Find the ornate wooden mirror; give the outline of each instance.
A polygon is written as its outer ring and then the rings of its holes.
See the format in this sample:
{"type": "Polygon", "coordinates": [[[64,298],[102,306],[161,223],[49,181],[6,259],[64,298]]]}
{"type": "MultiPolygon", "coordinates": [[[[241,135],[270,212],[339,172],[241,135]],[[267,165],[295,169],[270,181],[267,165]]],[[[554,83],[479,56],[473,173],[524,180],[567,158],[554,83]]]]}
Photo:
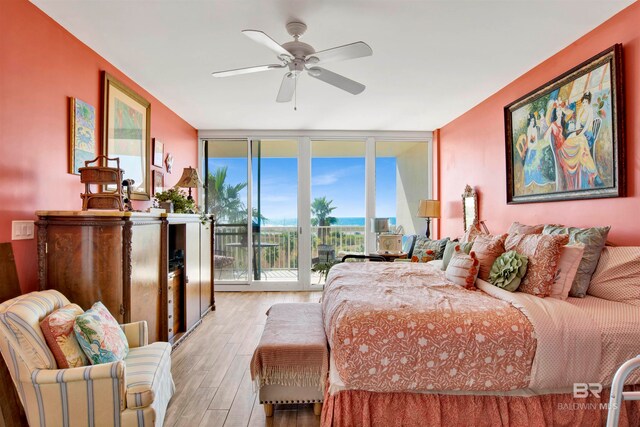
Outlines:
{"type": "Polygon", "coordinates": [[[478,206],[477,194],[475,190],[470,186],[466,185],[464,192],[462,195],[463,217],[464,225],[464,231],[467,231],[469,227],[473,225],[477,225],[479,221],[478,206]]]}

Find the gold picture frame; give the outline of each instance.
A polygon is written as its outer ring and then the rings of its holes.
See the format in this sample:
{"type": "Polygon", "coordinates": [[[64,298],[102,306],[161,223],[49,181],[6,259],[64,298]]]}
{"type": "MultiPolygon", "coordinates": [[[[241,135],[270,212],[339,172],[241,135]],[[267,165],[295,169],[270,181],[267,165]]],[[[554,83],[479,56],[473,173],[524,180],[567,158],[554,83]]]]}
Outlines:
{"type": "Polygon", "coordinates": [[[131,198],[135,200],[150,200],[151,188],[150,159],[151,161],[150,123],[151,107],[149,102],[107,72],[103,72],[103,120],[102,124],[103,134],[103,154],[109,157],[119,157],[124,179],[133,179],[134,183],[132,187],[131,198]]]}

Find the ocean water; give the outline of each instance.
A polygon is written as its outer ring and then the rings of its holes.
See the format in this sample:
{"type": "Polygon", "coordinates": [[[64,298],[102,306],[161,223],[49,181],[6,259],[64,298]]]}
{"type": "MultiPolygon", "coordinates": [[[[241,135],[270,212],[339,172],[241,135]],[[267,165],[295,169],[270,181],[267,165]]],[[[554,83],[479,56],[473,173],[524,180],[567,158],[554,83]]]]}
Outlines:
{"type": "MultiPolygon", "coordinates": [[[[365,226],[366,221],[366,217],[337,217],[338,222],[333,225],[343,226],[365,226]]],[[[283,218],[279,219],[270,219],[262,224],[265,227],[274,226],[272,227],[281,226],[297,226],[297,219],[293,218],[283,218]]],[[[390,217],[390,225],[396,225],[396,217],[390,217]]]]}

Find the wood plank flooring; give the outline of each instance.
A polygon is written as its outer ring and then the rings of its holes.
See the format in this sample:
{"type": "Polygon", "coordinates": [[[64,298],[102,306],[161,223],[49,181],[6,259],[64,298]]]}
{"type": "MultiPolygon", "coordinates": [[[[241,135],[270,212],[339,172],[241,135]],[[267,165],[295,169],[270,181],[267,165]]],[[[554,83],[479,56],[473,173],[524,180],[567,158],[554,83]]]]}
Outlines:
{"type": "Polygon", "coordinates": [[[313,414],[313,405],[285,405],[277,406],[273,417],[267,418],[254,390],[249,371],[249,362],[261,335],[265,322],[267,309],[275,303],[290,302],[318,302],[321,292],[216,292],[216,310],[205,317],[202,324],[172,353],[172,370],[176,388],[176,392],[169,406],[164,425],[168,427],[181,426],[242,427],[275,426],[308,427],[320,425],[320,418],[313,414]]]}

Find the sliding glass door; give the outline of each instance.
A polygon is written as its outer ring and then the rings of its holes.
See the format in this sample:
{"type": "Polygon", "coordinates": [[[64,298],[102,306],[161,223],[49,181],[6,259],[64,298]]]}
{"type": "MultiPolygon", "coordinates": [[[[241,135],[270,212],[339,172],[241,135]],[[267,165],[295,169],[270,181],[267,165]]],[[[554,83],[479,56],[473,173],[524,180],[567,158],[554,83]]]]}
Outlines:
{"type": "Polygon", "coordinates": [[[249,255],[247,249],[248,239],[248,187],[249,183],[248,154],[247,140],[213,140],[206,142],[204,146],[205,154],[205,198],[204,202],[207,212],[213,214],[216,219],[214,253],[215,280],[236,283],[247,283],[250,268],[249,255]]]}
{"type": "Polygon", "coordinates": [[[312,140],[311,147],[311,263],[313,270],[311,276],[311,284],[323,284],[325,279],[324,269],[325,265],[347,254],[363,254],[365,250],[365,226],[366,222],[365,203],[365,141],[312,140]]]}
{"type": "Polygon", "coordinates": [[[298,282],[298,140],[283,140],[251,139],[252,165],[252,193],[253,265],[253,280],[279,281],[298,282]]]}
{"type": "Polygon", "coordinates": [[[313,289],[324,283],[325,275],[330,265],[346,254],[367,254],[376,250],[376,236],[367,226],[374,217],[388,217],[395,232],[406,234],[421,233],[424,229],[424,222],[414,216],[419,200],[430,197],[429,145],[421,141],[397,141],[368,138],[337,139],[300,137],[278,138],[252,138],[203,140],[205,187],[203,204],[216,218],[214,258],[215,278],[218,290],[290,290],[313,289]]]}

